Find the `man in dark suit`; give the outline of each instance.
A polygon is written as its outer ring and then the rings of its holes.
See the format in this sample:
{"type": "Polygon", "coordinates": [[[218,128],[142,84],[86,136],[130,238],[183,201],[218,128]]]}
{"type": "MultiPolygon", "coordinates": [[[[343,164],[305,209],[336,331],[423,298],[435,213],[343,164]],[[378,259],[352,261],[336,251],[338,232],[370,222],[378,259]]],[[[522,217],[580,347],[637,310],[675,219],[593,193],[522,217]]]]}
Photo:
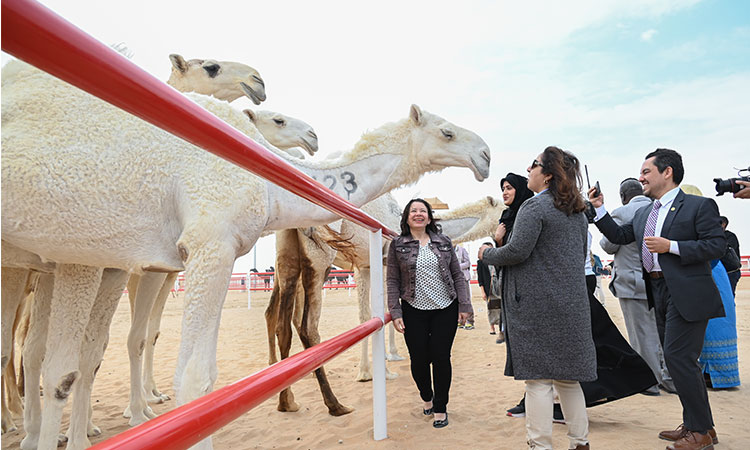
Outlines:
{"type": "Polygon", "coordinates": [[[711,413],[706,387],[698,361],[702,348],[707,323],[710,318],[724,316],[721,297],[711,275],[710,261],[722,257],[726,249],[726,240],[720,224],[718,207],[712,199],[683,194],[679,188],[684,172],[681,155],[673,150],[659,149],[647,155],[642,165],[639,180],[643,186],[645,195],[653,201],[636,212],[631,222],[618,225],[603,208],[603,195],[594,196],[594,187],[589,192],[589,199],[597,209],[596,226],[613,243],[624,245],[636,241],[641,248],[641,258],[649,305],[655,309],[658,332],[663,345],[665,361],[673,380],[683,408],[683,423],[677,429],[659,432],[659,438],[675,442],[666,449],[710,449],[718,442],[711,413]]]}

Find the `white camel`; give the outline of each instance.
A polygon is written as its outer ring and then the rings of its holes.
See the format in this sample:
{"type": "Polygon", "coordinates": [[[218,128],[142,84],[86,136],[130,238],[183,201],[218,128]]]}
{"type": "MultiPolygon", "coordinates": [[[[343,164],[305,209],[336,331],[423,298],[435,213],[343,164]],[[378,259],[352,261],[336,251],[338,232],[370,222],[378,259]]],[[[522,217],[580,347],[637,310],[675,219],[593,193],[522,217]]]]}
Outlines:
{"type": "MultiPolygon", "coordinates": [[[[131,312],[133,319],[128,341],[128,348],[131,361],[131,403],[126,410],[125,417],[131,417],[130,425],[136,425],[155,416],[145,402],[160,402],[170,398],[156,388],[153,376],[153,349],[158,336],[161,313],[176,273],[167,275],[148,272],[144,277],[155,277],[165,281],[157,299],[142,298],[136,303],[136,294],[140,276],[134,274],[129,283],[130,290],[131,312]],[[143,376],[141,377],[141,357],[145,357],[143,376]],[[132,416],[130,410],[138,411],[132,416]],[[135,395],[135,391],[146,394],[135,395]]],[[[169,83],[183,91],[198,91],[215,96],[221,100],[233,100],[245,94],[254,101],[260,97],[265,100],[262,83],[256,70],[241,63],[191,60],[189,65],[180,55],[170,55],[173,66],[169,83]]],[[[271,111],[253,111],[246,108],[244,112],[260,131],[274,145],[289,152],[302,155],[296,147],[301,147],[311,155],[318,150],[317,136],[312,128],[303,121],[271,111]]],[[[88,436],[98,435],[102,431],[91,422],[90,413],[86,427],[88,436]]],[[[14,427],[11,416],[3,405],[3,429],[14,427]]],[[[37,397],[32,395],[29,413],[33,416],[39,409],[37,397]]],[[[38,354],[26,359],[27,363],[41,365],[43,354],[38,354]]],[[[15,372],[11,361],[3,373],[15,372]]],[[[72,426],[68,433],[69,438],[74,429],[84,429],[83,424],[76,427],[72,426]]],[[[36,341],[44,340],[45,334],[33,336],[36,341]]],[[[39,368],[30,370],[31,375],[39,373],[39,368]]],[[[31,380],[30,386],[38,385],[38,380],[31,380]]],[[[41,328],[34,328],[36,333],[42,332],[41,328]]],[[[159,281],[149,280],[151,284],[159,281]]],[[[37,346],[33,348],[44,351],[37,346]]],[[[81,439],[72,438],[74,442],[81,439]]]]}
{"type": "MultiPolygon", "coordinates": [[[[279,345],[282,359],[288,356],[291,340],[289,321],[292,317],[291,308],[284,305],[294,301],[293,323],[305,348],[317,344],[320,339],[317,327],[322,307],[322,286],[332,263],[340,267],[354,270],[357,287],[360,322],[368,321],[371,316],[369,293],[370,289],[369,232],[361,227],[346,220],[340,226],[340,232],[336,233],[327,227],[316,227],[311,230],[287,230],[277,233],[277,252],[274,290],[266,312],[269,346],[269,364],[276,362],[275,337],[279,337],[279,345]],[[337,252],[323,243],[346,240],[350,246],[347,252],[337,252]],[[279,241],[279,233],[287,234],[279,241]]],[[[443,230],[456,244],[492,235],[504,207],[502,203],[489,196],[460,207],[442,216],[436,216],[443,230]]],[[[401,213],[399,205],[390,194],[384,194],[361,208],[393,230],[399,230],[401,213]]],[[[337,411],[331,407],[339,404],[321,368],[316,374],[324,400],[332,414],[337,411]]],[[[363,340],[357,381],[367,381],[372,379],[370,359],[368,353],[368,340],[363,340]]],[[[278,407],[279,411],[296,411],[300,407],[294,401],[292,390],[288,389],[280,394],[278,407]]],[[[398,359],[394,337],[390,336],[389,360],[398,359]]],[[[387,241],[382,254],[387,255],[387,241]]]]}
{"type": "MultiPolygon", "coordinates": [[[[133,275],[129,283],[130,291],[131,313],[133,320],[128,341],[128,348],[131,361],[131,404],[126,408],[125,417],[131,417],[130,425],[136,425],[155,416],[146,402],[161,402],[170,398],[157,390],[153,377],[153,349],[158,336],[161,313],[176,273],[168,274],[147,273],[145,277],[166,278],[157,299],[148,299],[144,294],[137,303],[135,295],[141,276],[133,275]],[[143,376],[141,376],[141,357],[145,357],[143,376]],[[131,410],[138,411],[134,416],[131,410]]],[[[200,91],[213,95],[221,100],[231,100],[258,90],[247,86],[257,84],[258,72],[243,64],[228,62],[205,64],[186,64],[180,55],[170,55],[173,66],[170,83],[182,91],[200,91]]],[[[296,147],[301,147],[311,155],[318,150],[317,136],[312,128],[303,121],[272,111],[254,111],[247,109],[243,111],[264,136],[274,145],[289,152],[302,155],[296,147]]],[[[34,354],[26,359],[27,363],[38,366],[28,373],[38,375],[44,351],[35,345],[29,348],[41,350],[42,354],[34,354]]],[[[81,438],[71,436],[75,431],[85,429],[83,424],[71,425],[67,437],[59,436],[60,441],[71,439],[70,447],[74,448],[81,438]]],[[[14,429],[11,415],[3,403],[3,429],[14,429]]],[[[93,424],[89,413],[86,428],[88,436],[98,435],[102,431],[93,424]]],[[[30,397],[31,407],[28,414],[35,416],[40,407],[36,395],[30,397]]],[[[11,361],[3,373],[15,372],[11,361]]],[[[46,333],[32,336],[37,341],[44,340],[46,333]]],[[[76,396],[76,400],[90,396],[90,386],[86,395],[76,396]]],[[[37,386],[40,381],[31,379],[30,387],[37,386]]],[[[34,327],[35,333],[41,333],[43,327],[34,327]]],[[[149,280],[151,284],[159,280],[149,280]]],[[[9,388],[9,392],[18,392],[9,388]]],[[[82,446],[88,446],[86,441],[82,446]]]]}
{"type": "MultiPolygon", "coordinates": [[[[139,290],[142,276],[132,274],[127,285],[131,308],[132,324],[128,342],[131,372],[131,401],[124,413],[125,417],[130,418],[129,425],[134,426],[156,416],[146,403],[160,403],[170,398],[157,388],[153,374],[154,352],[155,345],[160,333],[159,325],[165,304],[178,273],[151,273],[143,274],[144,282],[162,284],[155,299],[144,298],[157,288],[150,286],[145,290],[139,290]]],[[[276,147],[292,155],[303,155],[297,148],[303,148],[311,156],[318,150],[318,140],[313,128],[302,120],[271,111],[254,111],[247,109],[243,111],[267,141],[276,147]]]]}
{"type": "MultiPolygon", "coordinates": [[[[40,448],[53,448],[64,402],[79,376],[80,339],[98,291],[103,292],[101,266],[140,274],[151,271],[171,272],[185,269],[187,278],[182,336],[175,378],[177,401],[181,405],[210,391],[216,378],[216,343],[219,318],[234,259],[250,250],[262,231],[328,223],[337,216],[247,172],[26,65],[12,62],[3,69],[3,83],[12,78],[14,83],[3,89],[2,238],[6,241],[44,259],[56,262],[47,349],[43,370],[46,396],[39,440],[40,448]],[[40,121],[35,112],[44,111],[45,121],[40,121]]],[[[354,150],[335,161],[316,163],[288,160],[308,174],[329,184],[337,192],[358,206],[424,173],[450,166],[469,167],[480,181],[488,176],[489,148],[477,135],[413,106],[408,118],[365,134],[354,150]]],[[[199,96],[191,98],[265,146],[270,147],[242,114],[222,102],[199,96]]]]}
{"type": "Polygon", "coordinates": [[[211,59],[195,59],[185,60],[180,54],[172,54],[168,56],[172,64],[171,73],[167,83],[182,92],[194,92],[215,97],[230,102],[247,95],[257,106],[266,99],[265,84],[257,70],[244,64],[230,61],[218,61],[211,59]]]}
{"type": "MultiPolygon", "coordinates": [[[[131,306],[132,325],[128,340],[128,349],[130,357],[131,381],[131,401],[124,413],[125,417],[130,418],[129,425],[134,426],[156,416],[146,403],[160,403],[170,398],[157,388],[153,375],[154,348],[160,332],[159,327],[164,306],[177,274],[148,273],[143,275],[151,285],[161,283],[156,298],[146,298],[157,289],[152,286],[139,291],[141,276],[133,274],[128,283],[128,289],[131,306]]],[[[297,148],[303,148],[311,157],[318,149],[318,138],[312,127],[303,121],[277,112],[245,109],[244,113],[268,142],[292,155],[303,155],[297,148]]],[[[227,95],[227,89],[222,87],[214,96],[222,100],[221,93],[227,95]]],[[[190,83],[181,83],[180,89],[190,89],[190,83]]],[[[202,91],[207,92],[209,87],[204,85],[202,91]]],[[[233,94],[225,98],[233,98],[233,94]]]]}

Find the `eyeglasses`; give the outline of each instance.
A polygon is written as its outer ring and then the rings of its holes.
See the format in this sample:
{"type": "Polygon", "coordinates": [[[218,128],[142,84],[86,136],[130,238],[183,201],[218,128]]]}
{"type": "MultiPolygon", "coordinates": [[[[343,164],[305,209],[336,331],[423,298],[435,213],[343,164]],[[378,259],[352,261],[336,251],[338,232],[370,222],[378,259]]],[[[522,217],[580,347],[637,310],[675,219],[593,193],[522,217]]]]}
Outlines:
{"type": "Polygon", "coordinates": [[[540,167],[544,167],[542,163],[535,159],[534,159],[530,167],[532,171],[535,167],[539,166],[540,167]]]}

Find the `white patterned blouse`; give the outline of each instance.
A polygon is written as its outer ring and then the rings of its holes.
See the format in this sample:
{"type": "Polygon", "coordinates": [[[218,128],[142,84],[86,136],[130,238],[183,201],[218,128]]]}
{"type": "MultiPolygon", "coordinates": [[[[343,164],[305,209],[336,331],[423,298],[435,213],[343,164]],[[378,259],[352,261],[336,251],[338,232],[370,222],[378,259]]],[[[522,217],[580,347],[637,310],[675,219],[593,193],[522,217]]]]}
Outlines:
{"type": "Polygon", "coordinates": [[[420,247],[416,263],[416,273],[415,296],[413,301],[409,301],[409,304],[416,309],[425,310],[443,309],[447,307],[452,303],[446,283],[442,278],[440,268],[437,257],[431,249],[432,243],[420,247]]]}

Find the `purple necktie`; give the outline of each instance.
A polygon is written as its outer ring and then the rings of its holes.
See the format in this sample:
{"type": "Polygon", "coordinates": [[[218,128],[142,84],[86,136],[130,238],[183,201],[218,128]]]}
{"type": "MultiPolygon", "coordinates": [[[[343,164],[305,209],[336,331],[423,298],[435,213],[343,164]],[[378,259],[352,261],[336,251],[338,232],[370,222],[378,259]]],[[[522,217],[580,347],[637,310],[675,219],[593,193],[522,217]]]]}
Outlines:
{"type": "Polygon", "coordinates": [[[653,202],[653,207],[647,219],[647,220],[644,232],[644,238],[642,246],[642,260],[643,266],[647,272],[651,272],[653,270],[654,266],[653,254],[649,250],[646,245],[645,238],[650,236],[654,236],[657,221],[661,204],[659,200],[653,202]]]}

